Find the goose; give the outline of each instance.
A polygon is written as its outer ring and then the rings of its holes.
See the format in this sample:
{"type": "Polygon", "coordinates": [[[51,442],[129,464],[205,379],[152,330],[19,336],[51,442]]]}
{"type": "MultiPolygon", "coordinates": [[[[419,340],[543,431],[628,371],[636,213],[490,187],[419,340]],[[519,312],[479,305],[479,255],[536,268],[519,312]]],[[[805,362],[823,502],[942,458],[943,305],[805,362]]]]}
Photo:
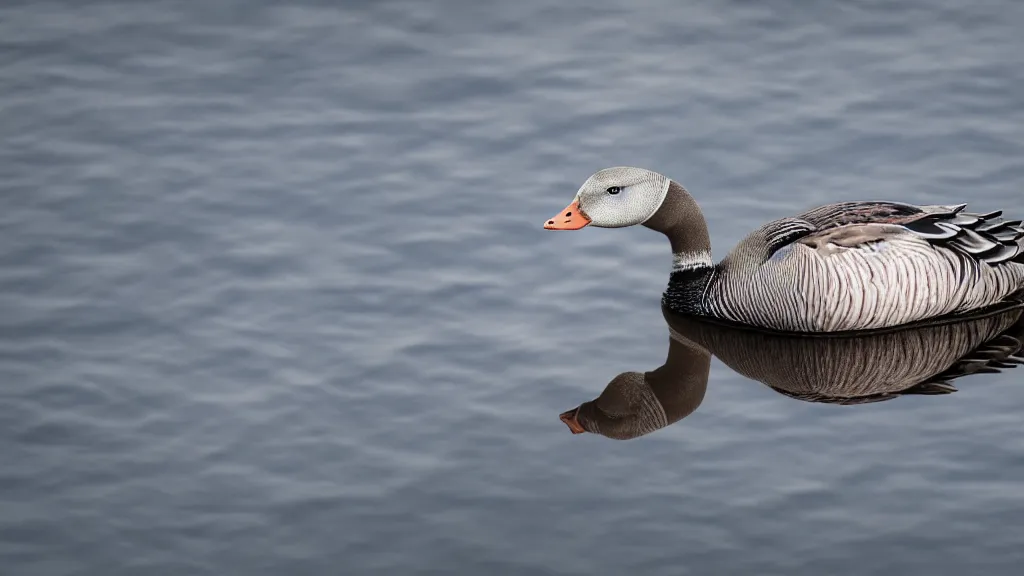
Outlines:
{"type": "Polygon", "coordinates": [[[661,301],[673,311],[781,331],[823,333],[889,328],[938,317],[977,310],[999,302],[1024,289],[1024,231],[1019,220],[1001,219],[1002,211],[978,214],[964,212],[966,205],[918,205],[886,201],[855,201],[824,205],[795,216],[771,221],[748,235],[720,263],[713,263],[707,224],[696,201],[681,184],[657,172],[635,167],[616,167],[599,170],[583,183],[570,205],[543,224],[548,230],[577,230],[587,226],[612,228],[641,225],[667,235],[673,254],[672,272],[661,301]]]}
{"type": "Polygon", "coordinates": [[[953,381],[974,374],[995,373],[1024,364],[1024,302],[1009,300],[978,311],[885,330],[853,332],[842,334],[787,334],[674,313],[666,307],[661,307],[669,331],[669,351],[663,366],[648,372],[625,372],[612,379],[599,396],[559,415],[574,435],[587,432],[619,440],[635,439],[673,424],[693,413],[704,400],[709,379],[711,354],[734,371],[785,396],[807,402],[849,405],[873,403],[913,395],[946,395],[957,391],[953,381]]]}

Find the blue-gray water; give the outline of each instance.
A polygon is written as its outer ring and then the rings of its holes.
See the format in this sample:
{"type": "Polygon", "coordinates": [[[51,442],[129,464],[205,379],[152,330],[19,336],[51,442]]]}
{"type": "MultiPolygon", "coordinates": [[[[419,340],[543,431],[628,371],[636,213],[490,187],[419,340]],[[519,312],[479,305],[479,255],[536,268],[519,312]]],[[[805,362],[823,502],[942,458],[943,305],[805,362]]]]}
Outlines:
{"type": "Polygon", "coordinates": [[[718,257],[759,223],[833,200],[882,198],[1024,213],[1024,4],[1015,0],[854,2],[476,2],[468,0],[351,2],[6,1],[0,7],[0,568],[5,575],[304,574],[1017,574],[1024,559],[1024,386],[1018,371],[966,379],[955,394],[848,407],[798,402],[713,363],[707,397],[693,416],[651,435],[627,442],[569,433],[557,414],[593,397],[619,371],[652,369],[664,361],[668,334],[658,304],[671,261],[665,238],[642,228],[551,233],[540,227],[596,168],[630,163],[662,171],[688,186],[705,211],[718,257]]]}

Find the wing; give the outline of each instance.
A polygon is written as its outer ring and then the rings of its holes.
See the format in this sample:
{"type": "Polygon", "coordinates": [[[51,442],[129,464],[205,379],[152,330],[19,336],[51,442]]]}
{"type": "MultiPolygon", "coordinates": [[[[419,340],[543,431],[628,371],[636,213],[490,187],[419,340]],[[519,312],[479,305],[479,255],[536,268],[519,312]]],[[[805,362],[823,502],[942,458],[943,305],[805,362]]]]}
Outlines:
{"type": "MultiPolygon", "coordinates": [[[[879,201],[863,201],[861,202],[847,202],[825,205],[806,212],[794,218],[784,218],[767,223],[748,238],[745,243],[752,254],[761,252],[760,256],[765,260],[770,259],[780,249],[799,239],[835,228],[856,224],[896,224],[903,225],[922,220],[953,218],[967,205],[941,206],[917,206],[903,203],[879,201]]],[[[999,212],[984,216],[989,217],[999,216],[999,212]]]]}
{"type": "MultiPolygon", "coordinates": [[[[822,230],[844,225],[873,223],[884,224],[906,224],[929,216],[942,217],[953,217],[965,208],[966,204],[954,205],[917,206],[903,203],[880,201],[862,201],[860,202],[847,202],[825,205],[806,212],[798,217],[813,224],[817,229],[822,230]]],[[[997,212],[988,216],[998,216],[997,212]]]]}
{"type": "Polygon", "coordinates": [[[982,261],[994,265],[1012,261],[1024,263],[1024,229],[1020,220],[1008,221],[1000,217],[1001,211],[984,214],[964,213],[965,204],[955,205],[918,206],[892,202],[846,202],[819,207],[793,218],[784,218],[768,223],[758,231],[756,241],[764,246],[763,258],[767,260],[784,247],[798,240],[810,241],[816,238],[827,238],[838,230],[844,231],[838,236],[846,247],[869,244],[883,238],[873,239],[870,234],[885,230],[871,225],[893,225],[909,231],[937,246],[945,247],[971,260],[982,261]]]}
{"type": "MultiPolygon", "coordinates": [[[[815,231],[800,237],[799,241],[816,248],[831,244],[838,248],[861,248],[896,237],[909,232],[936,247],[950,250],[966,260],[996,265],[1012,262],[1024,263],[1024,231],[1019,220],[1007,221],[1000,217],[1001,212],[982,214],[962,213],[963,206],[909,207],[922,210],[916,214],[902,213],[890,208],[901,205],[889,203],[873,203],[863,210],[842,211],[843,216],[826,213],[827,218],[819,218],[815,231]],[[865,222],[841,223],[852,219],[858,219],[865,222]]],[[[808,212],[812,221],[817,217],[808,212]]]]}

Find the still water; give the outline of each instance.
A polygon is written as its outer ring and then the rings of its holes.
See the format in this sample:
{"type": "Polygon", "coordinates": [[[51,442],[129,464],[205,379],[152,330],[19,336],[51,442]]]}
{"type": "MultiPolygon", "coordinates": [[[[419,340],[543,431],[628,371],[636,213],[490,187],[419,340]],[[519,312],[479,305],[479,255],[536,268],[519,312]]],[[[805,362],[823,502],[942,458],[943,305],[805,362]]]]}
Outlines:
{"type": "MultiPolygon", "coordinates": [[[[972,210],[1024,215],[1024,4],[1013,0],[808,3],[792,1],[483,3],[466,0],[350,2],[8,0],[0,5],[0,570],[10,576],[177,574],[580,574],[1017,574],[1024,563],[1024,387],[1020,370],[956,378],[956,392],[850,405],[794,399],[741,368],[745,348],[729,348],[739,360],[711,358],[700,404],[682,420],[627,441],[569,433],[558,414],[595,397],[620,372],[653,370],[667,361],[670,329],[658,305],[672,259],[664,237],[643,228],[550,233],[540,227],[598,167],[627,164],[657,169],[686,185],[704,209],[717,257],[762,222],[842,199],[889,199],[932,204],[970,202],[972,210]]],[[[833,349],[820,365],[848,366],[833,349]]]]}

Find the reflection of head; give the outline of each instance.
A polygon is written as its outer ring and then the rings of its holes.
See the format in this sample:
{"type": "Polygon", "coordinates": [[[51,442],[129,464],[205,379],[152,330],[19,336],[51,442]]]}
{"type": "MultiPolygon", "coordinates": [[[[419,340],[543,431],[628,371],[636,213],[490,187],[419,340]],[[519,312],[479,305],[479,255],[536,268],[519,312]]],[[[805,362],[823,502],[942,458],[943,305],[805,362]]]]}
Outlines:
{"type": "Polygon", "coordinates": [[[644,374],[637,372],[628,372],[616,376],[596,399],[585,402],[575,409],[562,414],[560,417],[574,433],[591,432],[618,439],[627,439],[646,434],[667,425],[665,411],[644,378],[644,374]]]}
{"type": "Polygon", "coordinates": [[[692,413],[702,401],[706,389],[711,355],[690,343],[670,339],[669,356],[664,366],[648,373],[628,372],[618,375],[609,383],[598,397],[560,415],[561,420],[575,433],[589,432],[615,439],[630,439],[645,435],[669,425],[692,413]]]}

